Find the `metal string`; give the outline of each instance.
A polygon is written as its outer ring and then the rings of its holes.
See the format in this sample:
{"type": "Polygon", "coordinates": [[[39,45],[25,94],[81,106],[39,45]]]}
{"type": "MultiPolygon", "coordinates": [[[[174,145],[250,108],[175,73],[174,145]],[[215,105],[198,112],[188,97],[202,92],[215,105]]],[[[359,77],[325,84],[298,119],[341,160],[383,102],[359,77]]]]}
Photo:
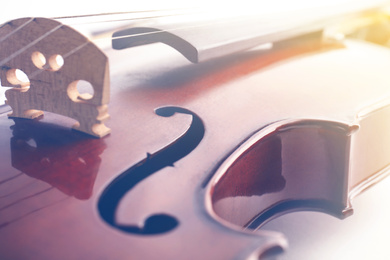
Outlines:
{"type": "MultiPolygon", "coordinates": [[[[77,15],[71,16],[53,17],[49,19],[56,19],[54,20],[63,19],[71,19],[89,17],[108,16],[114,15],[131,14],[149,13],[153,13],[169,11],[178,11],[189,10],[193,10],[193,8],[173,8],[175,9],[171,9],[151,10],[147,10],[129,11],[119,12],[101,13],[95,14],[77,15]]],[[[180,14],[182,13],[177,13],[180,14]]]]}
{"type": "Polygon", "coordinates": [[[50,191],[50,190],[54,189],[54,187],[51,187],[47,188],[38,192],[32,194],[19,199],[4,206],[0,208],[0,211],[2,211],[8,208],[18,204],[26,200],[37,196],[43,193],[50,191]]]}
{"type": "Polygon", "coordinates": [[[54,206],[54,205],[66,200],[70,198],[69,196],[64,198],[63,198],[49,204],[35,209],[28,212],[23,215],[12,219],[12,220],[1,223],[0,224],[0,229],[1,229],[11,224],[27,217],[32,214],[49,207],[54,206]]]}
{"type": "MultiPolygon", "coordinates": [[[[237,17],[231,17],[230,19],[216,20],[212,21],[199,19],[202,23],[195,25],[191,25],[178,27],[167,30],[163,30],[152,32],[148,32],[123,36],[111,37],[92,38],[80,45],[76,47],[67,53],[61,55],[65,63],[67,57],[78,51],[87,45],[91,42],[97,43],[97,42],[116,39],[121,39],[161,33],[165,32],[169,32],[186,29],[203,27],[215,24],[221,24],[233,21],[245,20],[250,19],[250,17],[242,16],[237,17]]],[[[47,32],[30,43],[24,47],[13,53],[6,58],[0,61],[0,66],[22,53],[26,50],[56,31],[60,29],[65,24],[61,24],[47,32]]],[[[75,16],[59,17],[55,19],[76,19],[80,17],[104,16],[122,14],[131,14],[135,12],[119,12],[117,13],[105,13],[94,15],[75,16]]],[[[141,19],[148,19],[148,16],[143,18],[132,18],[113,20],[104,21],[99,23],[111,22],[118,21],[129,21],[141,19]]],[[[42,69],[38,68],[28,76],[29,80],[33,79],[43,71],[42,69]]],[[[24,24],[15,29],[12,33],[15,33],[25,26],[33,21],[33,19],[29,20],[24,24]]],[[[100,22],[92,21],[94,22],[80,23],[85,24],[98,23],[100,22]]],[[[172,14],[172,16],[187,15],[189,14],[172,14]]],[[[168,17],[171,15],[163,15],[161,16],[153,16],[156,17],[168,17]]],[[[142,12],[151,12],[149,11],[139,11],[142,12]]],[[[5,36],[9,38],[9,35],[5,36]]]]}
{"type": "Polygon", "coordinates": [[[21,172],[16,175],[8,178],[4,180],[2,180],[0,181],[0,185],[5,184],[5,183],[10,181],[23,175],[23,173],[21,172]]]}

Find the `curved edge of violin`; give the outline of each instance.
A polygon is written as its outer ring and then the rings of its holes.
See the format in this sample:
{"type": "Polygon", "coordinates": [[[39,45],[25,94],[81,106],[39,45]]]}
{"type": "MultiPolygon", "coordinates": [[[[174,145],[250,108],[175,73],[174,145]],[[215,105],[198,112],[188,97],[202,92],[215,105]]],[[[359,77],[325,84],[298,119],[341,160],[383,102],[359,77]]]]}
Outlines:
{"type": "Polygon", "coordinates": [[[218,221],[233,228],[242,227],[249,229],[258,229],[264,224],[276,217],[292,212],[301,211],[320,211],[341,218],[345,218],[353,213],[352,199],[390,174],[390,100],[386,99],[360,110],[351,122],[340,122],[328,120],[306,119],[295,119],[278,121],[263,128],[255,133],[227,157],[220,165],[206,188],[205,204],[209,214],[218,221]]]}
{"type": "Polygon", "coordinates": [[[359,121],[360,129],[352,136],[351,151],[350,179],[349,186],[349,201],[351,201],[357,196],[389,175],[390,175],[390,118],[390,99],[387,98],[360,110],[356,117],[356,121],[359,121]]]}
{"type": "Polygon", "coordinates": [[[351,213],[347,198],[348,188],[348,175],[350,136],[359,126],[340,122],[321,120],[296,119],[279,121],[265,127],[254,134],[231,154],[217,169],[207,188],[205,201],[208,212],[217,220],[229,226],[239,226],[251,229],[257,229],[272,218],[292,211],[307,210],[321,211],[342,218],[351,213]],[[252,201],[244,199],[252,197],[252,201]]]}

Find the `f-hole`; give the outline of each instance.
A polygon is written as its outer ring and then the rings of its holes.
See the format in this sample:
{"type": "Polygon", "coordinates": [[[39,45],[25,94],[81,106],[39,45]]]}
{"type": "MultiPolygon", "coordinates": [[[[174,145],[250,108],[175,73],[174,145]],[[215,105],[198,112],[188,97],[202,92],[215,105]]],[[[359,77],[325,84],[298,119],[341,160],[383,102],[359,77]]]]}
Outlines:
{"type": "Polygon", "coordinates": [[[112,227],[127,233],[142,235],[152,235],[165,233],[174,229],[180,224],[177,218],[166,213],[156,213],[147,217],[142,226],[134,225],[123,225],[116,222],[115,217],[119,204],[125,194],[145,179],[162,169],[166,167],[173,167],[174,163],[187,155],[197,147],[204,135],[204,125],[200,118],[194,113],[186,109],[178,107],[163,107],[155,111],[157,115],[165,117],[171,117],[176,113],[180,113],[192,115],[192,122],[189,128],[181,137],[154,154],[147,154],[146,158],[130,168],[121,174],[108,185],[103,192],[98,202],[98,210],[100,215],[105,222],[112,227]]]}

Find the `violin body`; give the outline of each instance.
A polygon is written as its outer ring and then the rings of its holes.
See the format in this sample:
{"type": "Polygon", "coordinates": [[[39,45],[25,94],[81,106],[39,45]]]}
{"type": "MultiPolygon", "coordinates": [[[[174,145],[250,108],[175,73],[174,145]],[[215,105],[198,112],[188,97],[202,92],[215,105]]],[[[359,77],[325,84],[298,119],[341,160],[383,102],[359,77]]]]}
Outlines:
{"type": "Polygon", "coordinates": [[[277,249],[287,250],[287,240],[282,234],[257,228],[272,218],[287,212],[301,210],[318,210],[343,218],[351,212],[351,192],[365,180],[387,168],[390,138],[385,136],[389,126],[390,82],[387,71],[390,66],[390,52],[382,47],[347,40],[343,42],[314,40],[280,46],[270,50],[256,49],[192,65],[177,52],[162,44],[156,44],[117,51],[106,50],[110,61],[111,82],[110,119],[106,123],[112,133],[98,140],[72,129],[75,120],[48,113],[37,119],[8,118],[6,111],[0,117],[0,178],[0,256],[4,259],[258,259],[277,249]],[[315,203],[292,204],[267,215],[269,209],[288,199],[315,203]],[[286,138],[267,139],[258,146],[257,142],[274,134],[287,133],[286,138]],[[376,153],[368,164],[362,161],[368,157],[363,148],[376,153]],[[311,176],[286,175],[289,171],[311,176]],[[242,164],[238,170],[229,170],[237,164],[242,164]],[[361,131],[365,138],[354,138],[361,131]],[[246,153],[254,156],[241,160],[246,153]],[[368,142],[376,144],[372,150],[368,142]],[[280,193],[287,189],[293,192],[280,193]],[[375,142],[376,137],[384,138],[375,142]]]}

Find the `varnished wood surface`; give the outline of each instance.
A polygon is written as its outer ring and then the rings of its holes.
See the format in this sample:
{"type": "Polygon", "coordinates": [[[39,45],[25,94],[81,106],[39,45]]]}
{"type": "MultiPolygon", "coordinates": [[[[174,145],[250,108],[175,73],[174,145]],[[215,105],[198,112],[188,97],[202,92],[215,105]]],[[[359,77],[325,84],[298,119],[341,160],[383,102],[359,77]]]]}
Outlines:
{"type": "Polygon", "coordinates": [[[12,121],[3,114],[0,119],[1,167],[0,222],[0,255],[6,259],[244,259],[266,244],[285,246],[285,238],[279,234],[270,234],[264,231],[248,232],[225,226],[211,217],[205,206],[206,186],[216,168],[235,148],[255,131],[273,122],[288,118],[315,118],[338,121],[353,121],[353,115],[366,105],[390,95],[386,73],[390,64],[390,55],[388,51],[377,47],[351,42],[345,48],[339,44],[314,48],[300,47],[272,52],[259,50],[196,65],[190,64],[182,57],[165,46],[158,45],[108,53],[111,61],[112,94],[109,112],[112,116],[107,125],[113,132],[103,139],[92,139],[69,129],[73,122],[49,115],[38,122],[12,121]],[[145,179],[127,194],[121,202],[117,214],[117,221],[126,224],[141,225],[145,218],[154,213],[170,213],[180,222],[177,228],[166,234],[145,236],[128,234],[112,228],[102,221],[97,210],[97,203],[105,187],[119,174],[172,142],[185,132],[191,123],[191,116],[180,114],[166,118],[158,116],[153,112],[156,108],[169,105],[184,107],[196,113],[205,124],[205,135],[201,142],[188,156],[145,179]],[[85,176],[84,168],[90,170],[85,176]]]}
{"type": "Polygon", "coordinates": [[[335,218],[323,213],[313,212],[300,212],[288,214],[272,221],[264,226],[264,229],[283,232],[289,240],[289,250],[284,254],[277,258],[281,260],[300,259],[317,259],[321,260],[334,259],[346,259],[350,260],[357,259],[388,259],[390,256],[387,247],[390,225],[389,221],[390,211],[386,203],[387,198],[390,196],[389,191],[390,179],[387,178],[362,194],[353,201],[354,215],[342,220],[335,218]]]}

